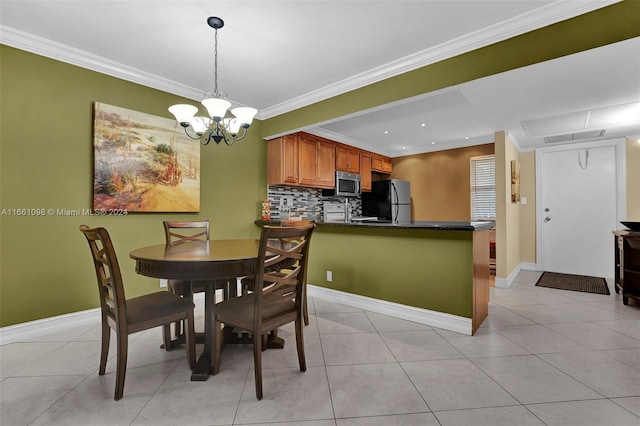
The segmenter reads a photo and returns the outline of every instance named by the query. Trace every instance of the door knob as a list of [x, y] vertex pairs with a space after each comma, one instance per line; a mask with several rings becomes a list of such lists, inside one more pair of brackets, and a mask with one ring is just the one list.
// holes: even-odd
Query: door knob
[[545, 216], [544, 222], [548, 222], [552, 219], [551, 218], [547, 216], [546, 218]]
[[551, 210], [549, 208], [545, 208], [545, 212], [549, 212]]

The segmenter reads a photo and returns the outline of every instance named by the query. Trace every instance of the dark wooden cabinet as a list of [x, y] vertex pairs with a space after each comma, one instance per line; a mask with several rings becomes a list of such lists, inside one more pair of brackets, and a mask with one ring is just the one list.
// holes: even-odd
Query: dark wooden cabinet
[[621, 231], [614, 231], [615, 239], [614, 249], [615, 251], [615, 269], [614, 273], [615, 279], [615, 289], [616, 293], [622, 293], [623, 300], [623, 304], [627, 306], [629, 298], [640, 300], [640, 232], [635, 232], [623, 230]]

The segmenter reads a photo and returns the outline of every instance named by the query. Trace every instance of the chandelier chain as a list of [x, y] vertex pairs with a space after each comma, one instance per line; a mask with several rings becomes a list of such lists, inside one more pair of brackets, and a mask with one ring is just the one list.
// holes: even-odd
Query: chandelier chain
[[215, 98], [220, 96], [218, 88], [218, 31], [219, 30], [215, 29], [214, 42], [214, 94]]

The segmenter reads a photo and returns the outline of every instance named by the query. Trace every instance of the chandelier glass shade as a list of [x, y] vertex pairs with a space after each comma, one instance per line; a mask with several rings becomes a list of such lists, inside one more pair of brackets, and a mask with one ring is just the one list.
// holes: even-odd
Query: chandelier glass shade
[[224, 21], [217, 17], [209, 17], [207, 22], [215, 31], [214, 56], [214, 92], [205, 94], [205, 98], [201, 102], [207, 112], [207, 116], [195, 116], [199, 111], [198, 107], [188, 104], [179, 104], [173, 105], [167, 109], [175, 116], [177, 122], [184, 128], [186, 135], [193, 139], [198, 140], [206, 146], [212, 140], [217, 144], [223, 142], [229, 146], [245, 137], [257, 110], [249, 107], [236, 107], [229, 112], [232, 103], [226, 100], [226, 94], [218, 90], [217, 71], [217, 29], [224, 27]]

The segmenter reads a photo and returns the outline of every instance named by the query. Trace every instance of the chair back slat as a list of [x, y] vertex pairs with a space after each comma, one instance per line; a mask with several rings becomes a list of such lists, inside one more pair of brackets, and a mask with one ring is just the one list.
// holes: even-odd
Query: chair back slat
[[165, 242], [170, 245], [192, 241], [205, 241], [210, 239], [210, 224], [209, 220], [204, 220], [202, 221], [163, 221], [163, 224], [165, 232]]
[[126, 302], [123, 283], [118, 261], [110, 236], [105, 228], [90, 228], [83, 224], [80, 229], [87, 239], [93, 257], [93, 261], [98, 283], [102, 315], [110, 318], [116, 323], [118, 327], [126, 327]]
[[307, 264], [307, 256], [310, 238], [315, 226], [312, 222], [298, 226], [286, 227], [278, 227], [266, 226], [262, 229], [260, 248], [258, 259], [259, 270], [256, 276], [256, 289], [263, 289], [256, 293], [256, 305], [260, 304], [262, 297], [271, 293], [278, 293], [284, 287], [288, 287], [284, 297], [291, 299], [297, 299], [296, 303], [300, 302], [301, 297], [296, 297], [302, 294], [303, 279]]

